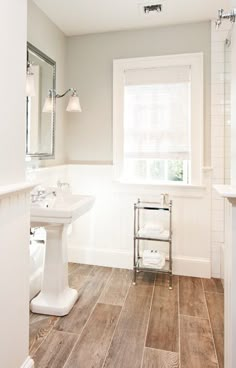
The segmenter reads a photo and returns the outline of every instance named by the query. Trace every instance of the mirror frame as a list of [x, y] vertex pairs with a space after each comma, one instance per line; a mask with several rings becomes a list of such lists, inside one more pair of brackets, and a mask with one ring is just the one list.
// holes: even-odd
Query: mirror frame
[[[54, 111], [50, 114], [52, 114], [51, 118], [52, 130], [52, 146], [51, 153], [38, 152], [34, 153], [29, 153], [28, 150], [28, 140], [29, 136], [28, 125], [28, 96], [26, 96], [26, 157], [28, 157], [33, 158], [31, 157], [37, 158], [42, 160], [47, 159], [54, 159], [55, 157], [55, 130], [56, 116], [56, 112], [54, 108]], [[56, 90], [56, 62], [45, 54], [40, 50], [34, 46], [29, 42], [27, 42], [27, 64], [29, 60], [29, 51], [31, 51], [37, 55], [38, 57], [42, 59], [53, 67], [53, 82], [52, 86], [53, 90]]]

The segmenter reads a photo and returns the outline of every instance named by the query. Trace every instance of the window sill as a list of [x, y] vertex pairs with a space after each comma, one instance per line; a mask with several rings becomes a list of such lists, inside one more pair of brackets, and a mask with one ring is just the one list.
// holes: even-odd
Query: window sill
[[157, 196], [164, 192], [168, 194], [173, 197], [201, 197], [206, 194], [207, 187], [203, 185], [197, 185], [177, 183], [168, 183], [164, 184], [160, 183], [134, 182], [122, 180], [114, 180], [113, 183], [113, 190], [116, 192], [131, 193], [136, 194], [136, 193], [153, 195]]
[[143, 181], [138, 182], [136, 181], [131, 181], [123, 179], [119, 179], [121, 180], [115, 180], [114, 182], [121, 184], [128, 185], [135, 185], [155, 187], [160, 187], [181, 188], [185, 188], [183, 189], [190, 188], [201, 189], [205, 189], [205, 186], [201, 185], [195, 185], [178, 182], [173, 182], [163, 183]]

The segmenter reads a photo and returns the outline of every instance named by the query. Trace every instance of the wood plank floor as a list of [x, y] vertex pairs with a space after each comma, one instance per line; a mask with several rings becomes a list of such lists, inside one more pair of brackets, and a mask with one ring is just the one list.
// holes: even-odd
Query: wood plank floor
[[144, 351], [144, 355], [142, 368], [179, 368], [179, 357], [177, 353], [170, 352], [161, 350], [147, 348], [145, 347]]
[[215, 345], [219, 364], [219, 368], [223, 368], [224, 366], [224, 295], [221, 293], [211, 292], [207, 292], [206, 295], [207, 304], [212, 328]]
[[161, 286], [156, 283], [154, 291], [148, 331], [147, 336], [146, 342], [146, 346], [149, 347], [172, 352], [178, 352], [179, 344], [179, 337], [178, 306], [178, 277], [174, 275], [173, 280], [173, 290], [169, 290], [168, 285], [163, 285]]
[[85, 265], [69, 264], [68, 271], [70, 285], [78, 290], [79, 298], [71, 312], [68, 316], [62, 317], [44, 316], [30, 313], [30, 353], [35, 362], [35, 368], [224, 368], [224, 362], [223, 348], [224, 344], [223, 326], [224, 304], [223, 288], [220, 280], [214, 279], [209, 280], [189, 277], [173, 276], [173, 290], [168, 290], [168, 279], [163, 275], [155, 275], [148, 273], [138, 273], [136, 286], [132, 285], [132, 275], [130, 271]]

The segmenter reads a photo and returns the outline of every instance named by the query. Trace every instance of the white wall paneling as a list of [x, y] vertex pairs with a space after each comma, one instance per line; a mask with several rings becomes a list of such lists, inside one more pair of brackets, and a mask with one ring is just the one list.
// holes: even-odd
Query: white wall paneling
[[33, 169], [29, 168], [26, 173], [28, 182], [37, 185], [57, 186], [57, 183], [59, 180], [64, 182], [68, 180], [68, 174], [69, 166], [67, 165], [60, 165], [56, 166]]
[[[11, 352], [7, 348], [1, 349], [0, 358], [0, 367], [15, 368], [21, 367], [22, 363], [28, 355], [29, 327], [29, 311], [28, 307], [29, 293], [29, 230], [30, 226], [29, 219], [29, 189], [25, 189], [17, 192], [6, 193], [6, 188], [0, 194], [0, 223], [1, 245], [1, 275], [0, 279], [1, 301], [1, 340], [5, 347], [11, 347]], [[28, 367], [32, 367], [32, 361], [27, 357]]]
[[112, 165], [69, 165], [45, 169], [40, 169], [35, 172], [34, 180], [47, 184], [48, 177], [46, 172], [51, 171], [51, 179], [54, 171], [54, 182], [49, 178], [49, 185], [56, 184], [57, 178], [69, 181], [74, 193], [95, 195], [96, 199], [93, 209], [77, 220], [72, 226], [72, 231], [69, 238], [69, 257], [70, 261], [114, 267], [132, 268], [133, 240], [133, 205], [137, 198], [152, 200], [158, 200], [161, 192], [168, 192], [173, 201], [173, 238], [174, 260], [174, 273], [178, 274], [195, 276], [210, 277], [211, 273], [210, 211], [211, 205], [211, 172], [207, 170], [203, 171], [204, 182], [202, 187], [160, 186], [146, 186], [121, 184], [112, 181]]
[[225, 265], [225, 277], [224, 282], [225, 286], [224, 301], [224, 332], [225, 340], [224, 345], [225, 349], [224, 358], [224, 366], [228, 368], [234, 368], [236, 364], [236, 353], [234, 348], [236, 336], [236, 300], [235, 296], [236, 276], [235, 268], [236, 256], [236, 225], [236, 193], [235, 186], [227, 185], [216, 185], [215, 187], [217, 191], [222, 197], [226, 198], [225, 215], [225, 224], [226, 228], [225, 235], [225, 247], [224, 251]]

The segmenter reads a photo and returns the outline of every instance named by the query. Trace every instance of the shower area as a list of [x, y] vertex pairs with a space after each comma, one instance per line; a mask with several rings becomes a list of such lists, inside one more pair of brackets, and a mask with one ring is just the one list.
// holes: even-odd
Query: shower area
[[[231, 61], [232, 39], [233, 29], [235, 25], [233, 13], [228, 13], [225, 20], [225, 14], [222, 10], [218, 12], [220, 16], [216, 22], [212, 20], [211, 31], [211, 156], [212, 178], [212, 186], [219, 184], [223, 184], [227, 185], [231, 184]], [[224, 263], [225, 243], [227, 235], [225, 229], [225, 222], [227, 210], [226, 206], [226, 202], [213, 188], [212, 195], [212, 276], [224, 280]]]
[[[235, 106], [231, 104], [231, 92], [235, 93], [235, 85], [231, 83], [235, 80], [235, 31], [236, 9], [232, 9], [228, 14], [219, 9], [217, 22], [212, 22], [211, 43], [211, 102], [211, 136], [212, 182], [213, 186], [212, 193], [212, 275], [222, 279], [224, 286], [224, 355], [225, 367], [232, 368], [236, 366], [235, 341], [236, 332], [235, 295], [236, 286], [235, 283], [235, 262], [236, 262], [234, 250], [236, 242], [235, 232], [233, 230], [233, 226], [236, 222], [236, 216], [235, 207], [229, 198], [223, 194], [229, 192], [229, 185], [235, 184], [235, 166], [232, 159], [235, 153], [235, 147], [231, 146], [232, 136], [235, 132], [234, 124], [235, 120]], [[223, 190], [214, 191], [214, 184], [221, 184]]]
[[224, 43], [224, 184], [231, 184], [231, 177], [230, 173], [231, 169], [231, 129], [231, 55], [232, 33], [233, 28], [235, 23], [231, 23], [227, 36]]
[[[231, 53], [232, 37], [236, 19], [236, 9], [226, 12], [222, 9], [218, 9], [218, 17], [214, 24], [215, 28], [216, 36], [218, 32], [219, 37], [215, 36], [215, 40], [221, 42], [218, 51], [223, 49], [223, 64], [222, 68], [223, 74], [221, 79], [222, 83], [223, 91], [223, 99], [221, 99], [221, 103], [223, 104], [224, 124], [223, 134], [224, 138], [224, 179], [222, 184], [231, 184], [231, 141]], [[213, 57], [213, 62], [219, 62], [216, 56], [215, 61]], [[212, 56], [214, 56], [214, 52], [212, 52]]]
[[[223, 184], [227, 185], [231, 185], [231, 59], [232, 33], [234, 25], [234, 22], [228, 23], [227, 35], [224, 41], [224, 56], [223, 60], [224, 66], [224, 83], [223, 87], [224, 93], [224, 99], [223, 103], [224, 109], [224, 172], [224, 179]], [[226, 231], [228, 227], [227, 223], [229, 216], [229, 206], [228, 201], [223, 199], [224, 203], [224, 236], [221, 251], [220, 257], [221, 261], [220, 270], [221, 270], [220, 275], [222, 281], [225, 279], [224, 274], [224, 270], [225, 258], [224, 260], [225, 252], [225, 246], [228, 241], [228, 235]]]

